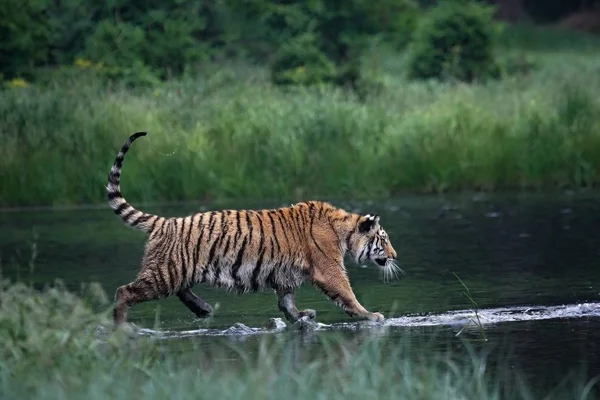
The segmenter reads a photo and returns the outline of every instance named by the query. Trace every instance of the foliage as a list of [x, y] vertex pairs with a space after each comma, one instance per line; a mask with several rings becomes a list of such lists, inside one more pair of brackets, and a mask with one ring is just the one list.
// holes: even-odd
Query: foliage
[[314, 38], [310, 35], [304, 35], [292, 38], [288, 43], [281, 46], [275, 56], [271, 66], [272, 81], [277, 84], [298, 84], [307, 85], [331, 81], [335, 78], [336, 71], [333, 62], [318, 48], [314, 42]]
[[[97, 312], [90, 302], [60, 286], [38, 290], [20, 283], [14, 284], [4, 281], [0, 286], [0, 397], [11, 399], [19, 398], [72, 399], [188, 398], [191, 393], [200, 393], [207, 398], [234, 399], [241, 398], [282, 398], [313, 399], [317, 397], [332, 399], [364, 398], [368, 397], [414, 399], [430, 398], [477, 399], [528, 398], [532, 395], [527, 378], [514, 370], [514, 366], [505, 361], [492, 361], [486, 358], [486, 351], [464, 342], [464, 347], [450, 346], [445, 350], [422, 344], [418, 352], [413, 349], [416, 339], [395, 340], [393, 348], [375, 334], [355, 337], [344, 335], [316, 335], [307, 343], [305, 333], [292, 331], [224, 343], [216, 338], [201, 338], [197, 340], [148, 338], [137, 334], [130, 329], [119, 329], [113, 332], [104, 312]], [[594, 379], [587, 384], [584, 379], [571, 378], [548, 395], [547, 399], [573, 398], [590, 399], [597, 395]], [[100, 299], [102, 304], [106, 303], [105, 293], [91, 285], [80, 293], [90, 299]], [[315, 357], [307, 357], [310, 349], [304, 346], [317, 342], [323, 350]]]
[[48, 61], [49, 55], [48, 49], [52, 39], [52, 28], [50, 22], [45, 17], [45, 12], [47, 8], [47, 2], [43, 0], [23, 0], [22, 2], [10, 1], [0, 1], [0, 49], [0, 77], [12, 78], [16, 72], [20, 72], [23, 76], [31, 76], [34, 67]]
[[569, 53], [571, 62], [564, 64], [565, 53], [543, 56], [544, 64], [525, 75], [516, 75], [478, 85], [458, 85], [441, 82], [410, 81], [398, 76], [404, 60], [393, 53], [371, 51], [368, 59], [377, 61], [376, 67], [364, 66], [365, 75], [376, 77], [381, 86], [378, 93], [359, 102], [351, 92], [331, 86], [289, 87], [284, 90], [269, 84], [268, 71], [248, 64], [206, 67], [206, 74], [193, 79], [176, 80], [146, 89], [128, 89], [116, 82], [109, 86], [94, 77], [94, 67], [75, 67], [79, 74], [50, 77], [47, 87], [15, 81], [13, 87], [6, 87], [0, 96], [0, 201], [3, 206], [105, 203], [106, 173], [125, 138], [134, 131], [148, 130], [148, 137], [135, 143], [123, 172], [123, 192], [131, 202], [218, 199], [306, 198], [324, 196], [383, 197], [407, 191], [436, 192], [466, 189], [489, 190], [540, 188], [588, 187], [600, 184], [600, 106], [596, 94], [600, 89], [596, 63], [592, 56]]
[[414, 39], [411, 45], [411, 58], [409, 66], [410, 77], [426, 79], [434, 78], [443, 79], [456, 79], [463, 81], [470, 82], [498, 75], [498, 69], [494, 55], [494, 45], [498, 34], [497, 26], [493, 21], [493, 8], [476, 2], [464, 1], [459, 2], [446, 0], [431, 9], [427, 16], [423, 18], [416, 31]]
[[[114, 79], [122, 79], [135, 84], [153, 83], [179, 76], [208, 60], [240, 56], [262, 61], [277, 52], [280, 46], [296, 40], [297, 36], [312, 34], [319, 49], [337, 65], [360, 53], [349, 48], [356, 47], [369, 36], [382, 35], [401, 44], [411, 32], [418, 9], [410, 0], [385, 0], [373, 4], [366, 0], [336, 1], [314, 0], [250, 0], [243, 2], [231, 0], [175, 0], [163, 1], [117, 0], [101, 3], [90, 0], [68, 0], [57, 2], [41, 0], [27, 0], [23, 2], [3, 2], [0, 6], [0, 32], [5, 39], [0, 45], [2, 56], [6, 58], [0, 71], [6, 78], [20, 77], [33, 78], [36, 67], [71, 65], [78, 57], [105, 66], [98, 74]], [[298, 57], [306, 56], [313, 57], [311, 48], [299, 51]]]
[[[418, 14], [418, 7], [410, 0], [395, 1], [389, 0], [374, 2], [363, 0], [322, 0], [309, 2], [296, 1], [280, 7], [283, 14], [294, 18], [287, 18], [277, 26], [273, 30], [290, 33], [290, 43], [285, 43], [276, 56], [271, 68], [274, 72], [274, 83], [289, 83], [296, 81], [303, 83], [333, 82], [342, 85], [348, 84], [356, 90], [360, 75], [360, 58], [366, 44], [378, 35], [400, 47], [407, 42]], [[298, 65], [311, 65], [314, 72], [306, 74], [297, 69]], [[282, 75], [295, 78], [280, 79]], [[330, 63], [336, 68], [333, 72]], [[312, 40], [305, 40], [308, 35]]]

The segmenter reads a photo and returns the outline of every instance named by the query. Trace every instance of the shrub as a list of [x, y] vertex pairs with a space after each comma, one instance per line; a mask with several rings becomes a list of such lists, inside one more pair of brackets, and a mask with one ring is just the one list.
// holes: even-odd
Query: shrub
[[34, 67], [44, 63], [48, 58], [48, 46], [51, 40], [52, 32], [49, 21], [43, 17], [48, 7], [44, 0], [26, 0], [21, 2], [11, 1], [4, 1], [0, 2], [0, 42], [0, 77], [11, 78], [17, 76], [24, 76], [28, 77]]
[[[302, 2], [293, 1], [289, 4], [282, 4], [276, 7], [279, 18], [275, 19], [272, 12], [268, 20], [273, 29], [287, 35], [287, 42], [280, 46], [271, 69], [278, 72], [283, 65], [285, 73], [274, 73], [273, 80], [277, 83], [289, 83], [306, 84], [329, 81], [343, 86], [348, 85], [355, 89], [361, 84], [360, 63], [362, 51], [367, 43], [373, 38], [378, 37], [388, 40], [400, 47], [407, 42], [416, 20], [418, 8], [412, 0], [382, 0], [375, 3], [364, 0], [331, 0], [327, 1]], [[305, 70], [310, 64], [312, 71]], [[285, 75], [282, 81], [280, 75]]]
[[442, 79], [455, 79], [468, 82], [496, 76], [500, 73], [493, 54], [495, 40], [499, 32], [497, 24], [493, 20], [493, 7], [469, 1], [454, 2], [444, 1], [431, 9], [418, 26], [411, 44], [411, 54], [409, 62], [409, 74], [410, 78], [425, 79], [435, 78]]
[[305, 35], [292, 39], [286, 44], [282, 46], [276, 54], [271, 65], [271, 78], [273, 82], [280, 85], [291, 84], [307, 85], [331, 81], [335, 76], [335, 66], [327, 57], [316, 45], [312, 36], [308, 35]]

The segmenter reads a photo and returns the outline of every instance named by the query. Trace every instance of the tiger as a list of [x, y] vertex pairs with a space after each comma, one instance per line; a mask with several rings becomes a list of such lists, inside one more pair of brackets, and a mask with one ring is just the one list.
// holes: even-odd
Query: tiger
[[358, 264], [370, 261], [379, 266], [386, 276], [396, 276], [398, 271], [404, 272], [396, 265], [397, 254], [386, 232], [380, 224], [380, 215], [352, 213], [323, 201], [307, 201], [276, 209], [206, 211], [182, 217], [167, 217], [149, 214], [138, 210], [128, 203], [121, 193], [120, 178], [125, 155], [135, 140], [148, 134], [137, 131], [123, 144], [108, 175], [108, 203], [116, 215], [128, 226], [145, 232], [147, 236], [141, 266], [134, 281], [117, 288], [114, 296], [113, 321], [116, 327], [126, 321], [128, 310], [134, 305], [175, 295], [196, 317], [203, 318], [213, 314], [213, 307], [191, 290], [194, 285], [203, 283], [239, 294], [271, 289], [276, 293], [278, 308], [288, 322], [293, 323], [304, 317], [314, 319], [317, 313], [311, 309], [299, 310], [295, 303], [295, 292], [307, 279], [348, 315], [382, 323], [385, 319], [381, 313], [368, 311], [360, 304], [352, 290], [344, 262], [345, 253], [350, 253]]

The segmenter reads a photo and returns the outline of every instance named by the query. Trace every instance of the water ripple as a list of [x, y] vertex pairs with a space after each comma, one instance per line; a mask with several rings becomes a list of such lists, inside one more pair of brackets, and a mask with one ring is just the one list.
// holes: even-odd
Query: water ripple
[[[389, 318], [382, 324], [360, 321], [345, 323], [324, 324], [310, 320], [306, 317], [288, 327], [281, 318], [271, 318], [265, 327], [249, 327], [241, 323], [237, 323], [225, 330], [213, 329], [200, 329], [180, 331], [158, 330], [143, 328], [137, 328], [137, 334], [145, 336], [150, 336], [162, 339], [191, 337], [196, 336], [241, 336], [281, 332], [287, 329], [312, 331], [333, 329], [352, 330], [383, 326], [392, 327], [420, 327], [451, 326], [466, 325], [477, 318], [474, 309], [451, 311], [439, 314], [417, 315], [412, 315]], [[492, 308], [478, 310], [479, 322], [483, 325], [511, 322], [555, 319], [600, 317], [600, 303], [583, 303], [553, 306], [527, 306]]]

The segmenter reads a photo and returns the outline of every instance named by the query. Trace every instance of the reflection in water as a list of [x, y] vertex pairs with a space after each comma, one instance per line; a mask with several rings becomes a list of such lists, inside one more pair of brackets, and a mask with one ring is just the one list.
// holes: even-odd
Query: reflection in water
[[[302, 332], [273, 332], [273, 340], [286, 340], [298, 336], [304, 350], [318, 357], [321, 336], [342, 335], [349, 342], [380, 334], [390, 346], [407, 339], [432, 337], [443, 347], [456, 347], [455, 334], [472, 315], [471, 305], [462, 294], [463, 290], [454, 273], [469, 287], [472, 296], [481, 308], [489, 342], [477, 345], [490, 349], [492, 355], [508, 357], [514, 365], [521, 365], [542, 381], [584, 364], [593, 372], [598, 372], [600, 333], [597, 310], [600, 297], [598, 260], [600, 245], [600, 203], [592, 192], [585, 194], [553, 194], [485, 196], [411, 197], [377, 203], [332, 202], [342, 207], [362, 213], [379, 213], [399, 256], [400, 265], [408, 274], [389, 284], [383, 283], [375, 267], [361, 268], [348, 261], [348, 272], [357, 297], [366, 308], [383, 313], [388, 319], [384, 328], [355, 323], [308, 284], [298, 290], [297, 303], [300, 308], [311, 308], [317, 310], [317, 321], [332, 327]], [[111, 297], [117, 287], [132, 280], [139, 266], [144, 242], [143, 234], [126, 228], [107, 208], [102, 210], [41, 212], [0, 212], [0, 252], [3, 276], [28, 280], [39, 285], [60, 278], [72, 289], [78, 289], [81, 281], [99, 281]], [[139, 326], [159, 331], [165, 336], [179, 332], [221, 332], [237, 323], [260, 328], [269, 318], [281, 317], [274, 293], [232, 295], [199, 284], [194, 290], [216, 308], [215, 316], [204, 320], [195, 319], [175, 297], [131, 308], [130, 320]], [[201, 342], [208, 349], [230, 340], [244, 340], [249, 352], [258, 335], [242, 335], [209, 337], [193, 335], [168, 341], [173, 350], [186, 348], [186, 344]], [[143, 210], [169, 216], [184, 215], [197, 210], [192, 207], [146, 208], [138, 205]], [[256, 208], [277, 207], [281, 203], [221, 204], [212, 207]], [[29, 273], [30, 243], [35, 238], [38, 253], [33, 273]], [[478, 337], [475, 330], [463, 332], [460, 337]]]

